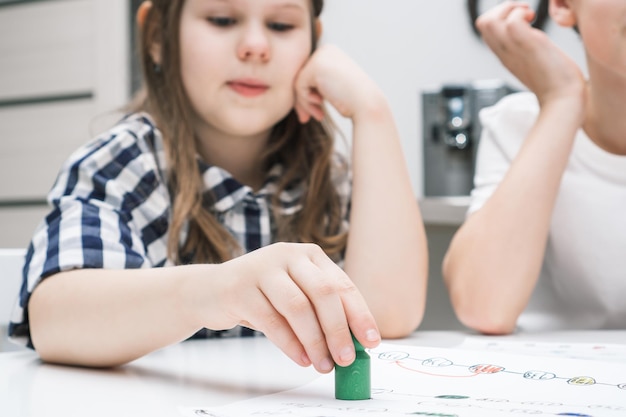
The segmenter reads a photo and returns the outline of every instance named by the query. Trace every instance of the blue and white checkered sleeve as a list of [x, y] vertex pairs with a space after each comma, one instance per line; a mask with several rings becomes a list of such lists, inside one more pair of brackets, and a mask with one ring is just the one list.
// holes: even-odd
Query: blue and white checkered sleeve
[[[152, 154], [144, 150], [132, 134], [93, 144], [74, 156], [61, 172], [49, 196], [49, 200], [53, 208], [38, 227], [29, 247], [23, 272], [23, 282], [17, 305], [14, 310], [9, 328], [10, 337], [14, 341], [32, 347], [28, 322], [28, 302], [34, 289], [43, 279], [58, 272], [79, 268], [125, 269], [156, 266], [164, 261], [160, 256], [165, 254], [164, 243], [156, 238], [165, 236], [167, 229], [167, 220], [169, 201], [156, 169], [151, 169]], [[160, 244], [159, 251], [153, 249]]]

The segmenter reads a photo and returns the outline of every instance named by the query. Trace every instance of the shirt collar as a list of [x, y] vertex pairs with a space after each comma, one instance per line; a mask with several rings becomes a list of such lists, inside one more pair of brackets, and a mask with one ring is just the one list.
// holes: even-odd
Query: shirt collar
[[[203, 179], [204, 188], [203, 192], [209, 202], [214, 201], [209, 208], [218, 213], [224, 213], [231, 210], [246, 199], [263, 200], [269, 202], [272, 196], [276, 194], [278, 189], [278, 182], [284, 172], [282, 164], [275, 164], [268, 173], [261, 189], [255, 193], [252, 188], [239, 182], [227, 171], [217, 166], [210, 165], [198, 158], [198, 166]], [[279, 194], [279, 199], [280, 206], [273, 208], [285, 215], [293, 214], [301, 209], [301, 199], [304, 193], [304, 185], [301, 181], [292, 186], [287, 188]]]
[[[279, 180], [284, 172], [283, 166], [277, 163], [271, 168], [266, 177], [263, 187], [255, 194], [251, 187], [242, 184], [238, 181], [227, 171], [217, 166], [209, 165], [198, 156], [197, 161], [199, 171], [203, 179], [203, 194], [207, 202], [215, 202], [206, 204], [205, 207], [217, 213], [223, 213], [228, 212], [247, 198], [253, 198], [257, 201], [264, 198], [268, 201], [277, 192]], [[301, 202], [305, 187], [303, 182], [299, 181], [288, 187], [280, 193], [279, 198], [280, 206], [273, 208], [283, 215], [289, 215], [301, 210]], [[146, 113], [141, 112], [130, 116], [137, 118], [150, 126], [150, 142], [155, 151], [161, 168], [165, 167], [165, 153], [162, 142], [162, 138], [151, 117]], [[166, 179], [166, 172], [161, 172], [162, 177]]]

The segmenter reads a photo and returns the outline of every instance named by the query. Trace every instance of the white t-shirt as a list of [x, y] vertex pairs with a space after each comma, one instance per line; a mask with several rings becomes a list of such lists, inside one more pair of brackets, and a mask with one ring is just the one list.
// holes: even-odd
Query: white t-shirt
[[[576, 329], [626, 329], [626, 157], [608, 153], [592, 142], [581, 128], [577, 134], [572, 152], [561, 183], [552, 218], [544, 261], [540, 278], [527, 307], [518, 320], [518, 327], [525, 330]], [[476, 161], [475, 188], [471, 194], [471, 203], [468, 214], [478, 210], [492, 194], [502, 179], [535, 121], [540, 110], [534, 94], [524, 92], [507, 96], [494, 106], [481, 111], [480, 116], [483, 129]]]

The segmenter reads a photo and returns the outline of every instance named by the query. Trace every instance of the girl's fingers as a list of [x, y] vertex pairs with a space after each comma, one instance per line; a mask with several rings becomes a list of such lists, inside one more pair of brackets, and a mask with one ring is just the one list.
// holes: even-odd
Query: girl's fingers
[[310, 357], [307, 355], [304, 347], [288, 322], [274, 307], [270, 301], [263, 294], [257, 290], [257, 294], [251, 297], [246, 297], [246, 309], [250, 313], [243, 315], [252, 319], [240, 321], [241, 325], [260, 331], [289, 357], [295, 362], [302, 366], [308, 366], [312, 363]]
[[311, 117], [321, 122], [325, 117], [325, 113], [322, 106], [311, 105], [303, 104], [296, 102], [294, 108], [298, 117], [299, 121], [303, 124], [307, 123]]
[[306, 73], [298, 77], [295, 88], [296, 101], [295, 108], [301, 123], [306, 123], [312, 117], [320, 122], [324, 118], [323, 103], [324, 100], [322, 96], [315, 88], [316, 87], [308, 84], [306, 77]]
[[337, 280], [341, 285], [339, 295], [342, 303], [342, 307], [351, 331], [364, 347], [375, 348], [380, 342], [380, 336], [376, 322], [368, 307], [366, 302], [362, 295], [347, 274], [320, 250], [312, 256], [313, 262], [321, 268], [328, 271], [328, 277], [336, 273]]
[[[362, 296], [345, 272], [327, 257], [319, 247], [312, 244], [309, 248], [309, 258], [315, 268], [306, 272], [297, 269], [298, 265], [290, 266], [289, 272], [298, 285], [312, 302], [322, 329], [326, 338], [326, 343], [336, 363], [345, 366], [351, 363], [355, 358], [354, 345], [349, 331], [355, 325], [361, 334], [368, 330], [373, 330], [377, 333], [376, 323]], [[378, 344], [368, 341], [364, 344], [368, 347], [373, 347]]]
[[366, 348], [375, 348], [380, 343], [381, 339], [379, 331], [375, 322], [370, 315], [365, 313], [369, 311], [364, 299], [360, 296], [358, 297], [343, 297], [342, 300], [347, 319], [350, 324], [350, 329], [359, 342]]
[[[320, 321], [310, 300], [286, 272], [282, 272], [260, 282], [260, 289], [268, 300], [285, 321], [285, 323], [295, 335], [303, 347], [315, 368], [322, 373], [330, 372], [333, 368], [333, 362], [326, 341], [325, 335], [320, 325]], [[301, 268], [300, 274], [314, 275], [315, 273], [310, 266], [305, 264]]]
[[325, 45], [318, 48], [301, 70], [296, 79], [294, 86], [296, 96], [300, 106], [314, 118], [321, 121], [325, 115], [322, 103], [326, 102], [332, 106], [345, 117], [352, 117], [355, 106], [358, 102], [356, 95], [369, 88], [371, 81], [350, 59], [337, 48], [331, 45]]
[[[290, 264], [288, 272], [303, 294], [310, 302], [311, 308], [318, 323], [319, 335], [325, 349], [336, 363], [346, 366], [354, 360], [355, 354], [346, 316], [340, 297], [340, 285], [331, 272], [320, 268], [311, 261]], [[304, 333], [296, 332], [300, 337], [309, 338], [313, 336]], [[300, 339], [306, 345], [307, 341]], [[313, 339], [315, 343], [321, 341]]]
[[314, 105], [321, 106], [323, 102], [323, 98], [321, 94], [316, 90], [314, 88], [310, 88], [306, 95], [305, 94], [306, 101], [312, 105]]
[[279, 243], [258, 250], [231, 261], [234, 266], [232, 284], [224, 293], [223, 300], [233, 321], [261, 331], [293, 360], [304, 366], [311, 364], [321, 373], [331, 372], [335, 363], [347, 367], [355, 358], [355, 350], [350, 332], [352, 328], [356, 337], [365, 347], [375, 347], [380, 339], [375, 321], [363, 298], [352, 281], [318, 246], [313, 244]]
[[311, 116], [309, 112], [307, 112], [305, 108], [297, 102], [296, 101], [294, 108], [298, 117], [298, 119], [300, 123], [305, 124], [310, 120]]
[[[261, 288], [260, 283], [266, 280], [274, 280], [282, 284], [275, 292], [273, 298], [289, 296], [283, 288], [290, 286], [298, 291], [297, 287], [288, 276], [284, 269], [286, 251], [280, 248], [290, 248], [289, 244], [274, 244], [246, 254], [223, 263], [223, 267], [228, 268], [228, 279], [223, 280], [224, 285], [219, 298], [225, 318], [214, 328], [230, 328], [224, 326], [230, 323], [242, 325], [260, 331], [289, 357], [302, 366], [311, 366], [311, 361], [304, 347], [288, 321], [277, 309]], [[312, 324], [306, 324], [306, 328], [310, 328]]]

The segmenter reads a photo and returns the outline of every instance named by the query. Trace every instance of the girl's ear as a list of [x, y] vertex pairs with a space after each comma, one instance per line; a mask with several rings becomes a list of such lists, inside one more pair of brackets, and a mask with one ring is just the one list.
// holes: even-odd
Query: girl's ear
[[316, 18], [315, 21], [315, 29], [316, 41], [319, 41], [322, 35], [323, 28], [322, 25], [321, 20], [318, 18]]
[[136, 22], [139, 28], [143, 30], [146, 19], [146, 17], [148, 13], [152, 7], [152, 2], [150, 1], [143, 1], [140, 5], [137, 11], [136, 18]]
[[574, 27], [577, 22], [575, 11], [572, 7], [570, 0], [550, 0], [549, 7], [549, 13], [551, 18], [559, 25], [563, 27]]
[[154, 22], [147, 22], [147, 17], [152, 8], [152, 2], [146, 0], [141, 3], [137, 11], [136, 17], [136, 21], [139, 28], [142, 33], [146, 34], [150, 42], [150, 55], [152, 59], [155, 64], [161, 64], [161, 45], [157, 41], [154, 36], [154, 28], [150, 28], [148, 31], [144, 30], [146, 24], [152, 24], [154, 27]]

